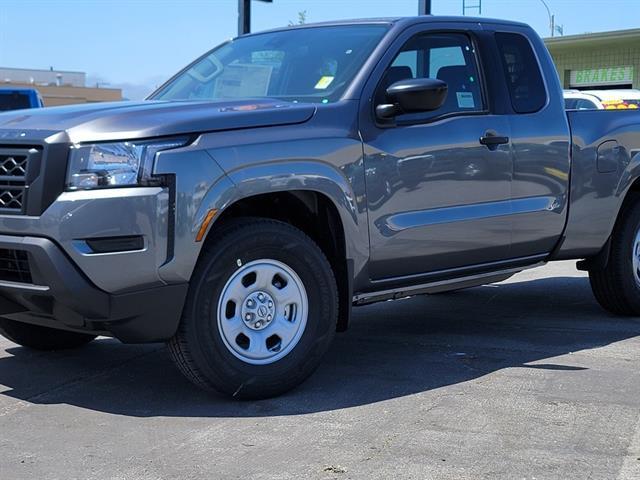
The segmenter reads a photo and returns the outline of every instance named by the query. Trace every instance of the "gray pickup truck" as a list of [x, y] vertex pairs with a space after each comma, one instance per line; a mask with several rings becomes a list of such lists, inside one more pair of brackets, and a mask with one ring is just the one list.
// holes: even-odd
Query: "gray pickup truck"
[[527, 25], [496, 20], [428, 16], [411, 18], [346, 21], [288, 28], [240, 37], [214, 49], [177, 74], [144, 102], [99, 104], [0, 114], [0, 333], [22, 346], [48, 350], [78, 347], [103, 334], [128, 342], [165, 342], [179, 369], [198, 386], [243, 398], [269, 397], [295, 387], [315, 370], [337, 331], [346, 330], [353, 305], [477, 286], [506, 279], [517, 272], [552, 260], [575, 259], [589, 274], [595, 297], [606, 310], [620, 315], [640, 315], [640, 115], [632, 111], [565, 111], [561, 87], [552, 61], [539, 37]]

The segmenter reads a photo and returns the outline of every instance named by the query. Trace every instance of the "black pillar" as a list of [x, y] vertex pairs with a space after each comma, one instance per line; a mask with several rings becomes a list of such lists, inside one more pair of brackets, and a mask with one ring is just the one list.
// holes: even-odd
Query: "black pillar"
[[431, 0], [418, 0], [419, 4], [419, 15], [429, 15], [432, 13], [431, 10]]
[[[240, 36], [251, 32], [251, 0], [238, 0], [238, 36]], [[272, 3], [274, 0], [257, 0], [267, 3]]]
[[238, 0], [238, 36], [249, 33], [251, 29], [251, 0]]

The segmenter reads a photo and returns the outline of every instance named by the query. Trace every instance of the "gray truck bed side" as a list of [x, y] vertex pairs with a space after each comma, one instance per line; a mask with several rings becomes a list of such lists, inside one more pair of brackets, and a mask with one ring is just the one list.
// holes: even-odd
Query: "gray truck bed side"
[[567, 111], [572, 135], [572, 157], [569, 199], [570, 203], [567, 223], [563, 240], [557, 259], [588, 257], [598, 252], [607, 241], [612, 232], [617, 217], [626, 195], [640, 172], [640, 113], [633, 111], [616, 111], [595, 110], [591, 111]]

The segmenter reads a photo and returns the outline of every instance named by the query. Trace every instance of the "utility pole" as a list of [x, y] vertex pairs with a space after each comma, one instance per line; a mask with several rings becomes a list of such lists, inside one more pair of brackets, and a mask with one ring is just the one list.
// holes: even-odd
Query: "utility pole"
[[[251, 29], [251, 0], [238, 0], [238, 36], [250, 33]], [[257, 0], [267, 3], [272, 3], [274, 0]]]
[[419, 5], [418, 14], [421, 15], [430, 15], [432, 14], [431, 5], [431, 0], [418, 0]]
[[554, 37], [555, 33], [555, 15], [552, 14], [550, 9], [546, 1], [544, 0], [540, 0], [546, 9], [548, 14], [549, 20], [549, 25], [551, 37]]
[[463, 0], [462, 3], [462, 14], [466, 16], [468, 11], [470, 10], [474, 10], [476, 11], [478, 16], [482, 16], [482, 0], [478, 0], [474, 3], [473, 3], [469, 0]]

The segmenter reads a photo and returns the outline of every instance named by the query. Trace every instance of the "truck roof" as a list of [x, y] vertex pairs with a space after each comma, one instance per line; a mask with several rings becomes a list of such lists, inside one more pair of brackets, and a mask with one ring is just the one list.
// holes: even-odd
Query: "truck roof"
[[416, 24], [443, 22], [468, 23], [475, 24], [479, 23], [484, 24], [499, 24], [507, 26], [530, 27], [525, 23], [500, 19], [463, 16], [450, 16], [424, 15], [422, 16], [399, 17], [364, 18], [358, 19], [350, 19], [330, 21], [288, 26], [271, 29], [245, 35], [243, 36], [256, 35], [269, 32], [284, 31], [294, 29], [302, 29], [329, 26], [365, 25], [378, 24], [399, 24], [409, 26]]
[[7, 92], [37, 92], [37, 89], [35, 88], [20, 86], [12, 86], [6, 85], [8, 86], [0, 86], [0, 93]]

